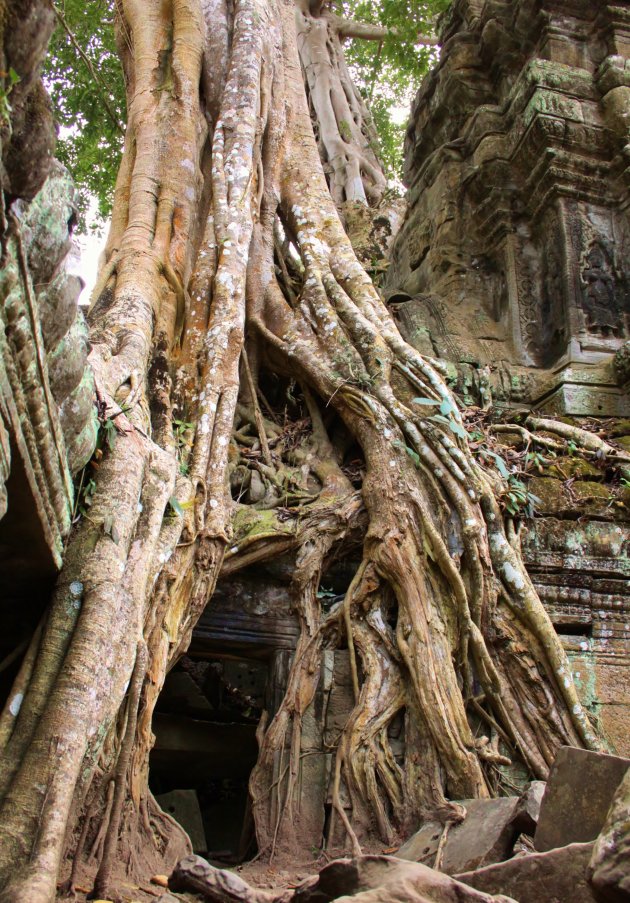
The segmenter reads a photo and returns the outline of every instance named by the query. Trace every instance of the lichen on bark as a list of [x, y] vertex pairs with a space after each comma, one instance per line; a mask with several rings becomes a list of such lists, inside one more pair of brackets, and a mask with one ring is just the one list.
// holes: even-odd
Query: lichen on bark
[[[0, 773], [0, 901], [51, 901], [64, 853], [101, 864], [97, 891], [111, 894], [116, 877], [107, 864], [113, 848], [132, 876], [166, 869], [186, 850], [186, 841], [149, 795], [147, 782], [152, 713], [167, 671], [187, 647], [194, 624], [210, 598], [222, 566], [233, 571], [288, 549], [296, 555], [292, 591], [302, 628], [285, 698], [269, 724], [261, 724], [259, 758], [250, 783], [260, 853], [300, 843], [294, 801], [302, 718], [315, 692], [323, 647], [348, 644], [357, 702], [336, 749], [333, 807], [354, 850], [371, 834], [388, 841], [424, 815], [439, 816], [445, 824], [462, 817], [452, 800], [491, 794], [491, 771], [509, 755], [543, 778], [560, 744], [597, 746], [598, 741], [578, 699], [564, 652], [522, 563], [517, 540], [497, 502], [501, 480], [475, 460], [439, 365], [407, 344], [351, 249], [322, 168], [298, 55], [294, 5], [286, 0], [173, 0], [169, 3], [122, 0], [117, 5], [119, 40], [127, 85], [129, 118], [108, 243], [90, 311], [91, 355], [102, 419], [114, 424], [116, 438], [99, 463], [91, 511], [74, 528], [51, 607], [30, 651], [21, 707], [5, 726]], [[237, 544], [231, 540], [237, 505], [229, 492], [233, 430], [254, 424], [264, 460], [259, 469], [277, 505], [291, 467], [302, 470], [308, 498], [294, 500], [292, 529], [262, 506]], [[261, 381], [270, 374], [295, 383], [311, 422], [299, 448], [285, 454], [270, 449], [273, 411], [263, 412]], [[317, 592], [328, 555], [350, 541], [360, 548], [360, 563], [342, 604], [324, 613]], [[361, 453], [364, 478], [354, 487], [331, 435], [332, 420]], [[393, 756], [387, 729], [397, 716], [405, 719], [407, 747], [402, 766]], [[354, 150], [340, 201], [367, 175], [380, 182]], [[343, 780], [353, 808], [349, 817], [338, 797]], [[417, 397], [449, 412], [436, 420]], [[297, 17], [313, 28], [303, 7]]]

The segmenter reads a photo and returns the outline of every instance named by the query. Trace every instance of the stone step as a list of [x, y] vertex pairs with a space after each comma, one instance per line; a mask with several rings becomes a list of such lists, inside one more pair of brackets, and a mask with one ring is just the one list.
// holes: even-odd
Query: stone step
[[454, 876], [459, 881], [491, 895], [502, 894], [525, 903], [594, 903], [595, 899], [585, 874], [593, 849], [593, 843], [580, 844], [576, 843], [547, 852], [521, 856], [476, 870], [458, 874]]
[[537, 851], [543, 852], [575, 843], [585, 843], [595, 840], [603, 826], [614, 795], [630, 764], [630, 760], [619, 757], [566, 746], [560, 748], [551, 770], [541, 805], [539, 818], [534, 838], [534, 845]]

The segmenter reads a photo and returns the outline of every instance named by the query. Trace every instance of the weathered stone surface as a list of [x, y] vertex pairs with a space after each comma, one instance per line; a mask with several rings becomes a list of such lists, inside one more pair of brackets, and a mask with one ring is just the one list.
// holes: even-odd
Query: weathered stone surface
[[539, 820], [541, 806], [546, 788], [546, 782], [542, 781], [532, 781], [525, 790], [519, 800], [514, 815], [514, 824], [518, 831], [528, 835], [533, 836], [537, 824]]
[[[440, 61], [422, 84], [415, 99], [406, 138], [404, 170], [410, 208], [394, 244], [386, 286], [389, 297], [406, 293], [415, 307], [413, 319], [401, 311], [400, 323], [412, 342], [422, 341], [430, 354], [454, 361], [459, 370], [471, 364], [492, 369], [487, 382], [494, 397], [508, 402], [529, 401], [543, 409], [582, 415], [624, 415], [630, 400], [618, 387], [626, 371], [621, 351], [614, 372], [611, 357], [629, 337], [627, 249], [630, 236], [625, 200], [626, 178], [615, 165], [627, 119], [615, 78], [623, 79], [627, 1], [613, 6], [552, 0], [510, 0], [482, 5], [474, 0], [455, 0], [442, 20]], [[553, 367], [546, 380], [525, 376], [525, 371]], [[592, 367], [606, 364], [594, 383]]]
[[163, 810], [168, 813], [184, 828], [190, 839], [195, 853], [204, 853], [208, 851], [201, 813], [196, 791], [189, 789], [177, 789], [167, 793], [156, 796], [156, 801]]
[[[514, 822], [519, 802], [518, 797], [503, 797], [494, 800], [482, 799], [459, 801], [466, 809], [466, 817], [462, 823], [450, 828], [443, 850], [440, 870], [448, 874], [474, 869], [490, 863], [502, 861], [511, 853], [513, 844], [520, 830]], [[433, 865], [442, 832], [440, 824], [429, 823], [424, 826], [397, 851], [397, 858]]]
[[[66, 273], [63, 265], [71, 243], [71, 229], [76, 217], [76, 191], [65, 169], [59, 164], [47, 162], [48, 179], [30, 203], [14, 201], [6, 239], [7, 253], [0, 279], [0, 385], [0, 412], [20, 461], [13, 461], [13, 473], [23, 468], [33, 500], [21, 499], [22, 516], [37, 518], [55, 564], [60, 565], [62, 542], [69, 528], [73, 499], [72, 474], [85, 464], [93, 451], [97, 431], [93, 379], [87, 363], [88, 344], [86, 327], [77, 306], [79, 284], [76, 278]], [[35, 12], [40, 4], [31, 2], [25, 18], [38, 33], [50, 11], [39, 21]], [[15, 88], [26, 88], [27, 76]], [[35, 161], [28, 158], [28, 164], [36, 169]]]
[[542, 852], [573, 843], [582, 843], [593, 841], [601, 830], [616, 791], [630, 765], [630, 760], [570, 747], [562, 747], [558, 753], [550, 774], [542, 804], [534, 841], [536, 849]]
[[510, 898], [501, 895], [491, 896], [417, 863], [406, 862], [389, 856], [368, 855], [353, 859], [334, 860], [322, 869], [318, 876], [308, 878], [295, 888], [275, 893], [253, 888], [237, 875], [227, 870], [217, 869], [197, 856], [186, 857], [178, 865], [169, 881], [171, 890], [190, 890], [215, 903], [330, 903], [334, 900], [361, 903], [491, 903], [515, 903]]
[[318, 883], [305, 887], [303, 892], [298, 888], [293, 899], [296, 903], [327, 903], [334, 900], [340, 903], [439, 903], [481, 903], [492, 900], [498, 903], [509, 903], [511, 898], [503, 895], [488, 896], [483, 892], [469, 888], [444, 874], [417, 863], [403, 862], [396, 858], [383, 856], [364, 856], [359, 859], [335, 861], [320, 872]]
[[11, 68], [19, 75], [19, 80], [13, 85], [10, 96], [10, 130], [8, 136], [3, 135], [1, 162], [3, 190], [11, 197], [18, 197], [30, 200], [41, 187], [48, 174], [55, 142], [55, 130], [50, 101], [41, 81], [40, 72], [55, 21], [54, 11], [46, 0], [5, 0], [2, 7], [0, 43], [0, 68], [3, 80]]
[[604, 473], [601, 468], [596, 467], [593, 463], [582, 458], [576, 457], [563, 457], [555, 459], [549, 468], [549, 472], [551, 476], [557, 477], [565, 481], [571, 479], [578, 481], [583, 480], [590, 480], [601, 481], [604, 477]]
[[587, 869], [593, 847], [592, 843], [582, 844], [575, 843], [568, 846], [546, 852], [527, 855], [476, 871], [456, 875], [457, 879], [489, 894], [502, 893], [515, 898], [521, 903], [592, 903], [595, 899], [587, 877]]
[[[393, 248], [384, 291], [403, 334], [422, 353], [448, 361], [448, 381], [465, 400], [485, 407], [531, 407], [554, 414], [628, 418], [630, 395], [625, 388], [630, 370], [630, 222], [626, 200], [628, 171], [615, 163], [628, 135], [628, 0], [611, 5], [559, 0], [506, 0], [500, 3], [454, 0], [443, 18], [440, 62], [423, 82], [414, 102], [406, 139], [405, 170], [409, 208]], [[584, 653], [587, 664], [579, 667], [581, 689], [617, 750], [630, 751], [630, 712], [625, 701], [601, 702], [606, 689], [604, 664], [613, 659], [626, 667], [630, 661], [629, 503], [603, 463], [561, 453], [529, 482], [529, 491], [540, 498], [535, 521], [523, 530], [523, 553], [529, 573], [569, 651]], [[609, 423], [617, 438], [630, 434]]]
[[589, 863], [588, 872], [596, 897], [604, 903], [627, 903], [630, 899], [630, 869], [628, 865], [630, 858], [630, 771], [627, 772], [618, 789], [607, 816], [605, 824], [594, 845], [593, 854]]
[[440, 823], [431, 821], [426, 823], [405, 842], [395, 853], [398, 858], [430, 865], [434, 863], [443, 829]]

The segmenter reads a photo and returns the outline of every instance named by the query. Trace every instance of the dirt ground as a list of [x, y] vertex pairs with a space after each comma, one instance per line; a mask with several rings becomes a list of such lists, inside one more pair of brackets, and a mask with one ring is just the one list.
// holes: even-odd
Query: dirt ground
[[[350, 851], [336, 850], [334, 857], [323, 854], [316, 858], [298, 862], [291, 861], [285, 856], [278, 854], [270, 864], [268, 861], [254, 860], [229, 868], [254, 887], [270, 891], [278, 891], [295, 886], [310, 875], [317, 874], [329, 861], [351, 855]], [[157, 876], [149, 883], [138, 886], [123, 879], [118, 882], [119, 898], [111, 903], [154, 903], [168, 889], [160, 882], [167, 876]], [[59, 902], [73, 900], [73, 903], [87, 903], [92, 884], [87, 876], [79, 876], [74, 896], [64, 894], [60, 891], [57, 898]], [[175, 897], [185, 903], [198, 903], [204, 898], [199, 895], [183, 893], [171, 893]], [[365, 848], [363, 852], [393, 854], [396, 848], [384, 848], [379, 846], [372, 849]], [[215, 861], [216, 868], [226, 868], [224, 864]], [[110, 903], [108, 900], [92, 901], [88, 903]]]

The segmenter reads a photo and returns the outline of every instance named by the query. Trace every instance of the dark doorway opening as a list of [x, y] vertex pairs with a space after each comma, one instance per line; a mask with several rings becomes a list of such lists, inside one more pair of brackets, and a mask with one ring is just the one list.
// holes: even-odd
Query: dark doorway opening
[[49, 601], [57, 575], [57, 568], [51, 549], [54, 538], [54, 532], [47, 520], [41, 501], [38, 507], [19, 449], [11, 442], [11, 472], [6, 482], [7, 512], [0, 520], [0, 572], [2, 579], [0, 598], [0, 711], [7, 700], [28, 645]]
[[242, 862], [256, 854], [255, 836], [248, 789], [249, 776], [257, 758], [256, 728], [265, 704], [268, 681], [268, 667], [265, 661], [235, 657], [228, 654], [206, 659], [184, 656], [168, 675], [154, 715], [153, 725], [156, 741], [150, 760], [150, 787], [160, 806], [181, 824], [190, 836], [195, 852], [223, 864]]

